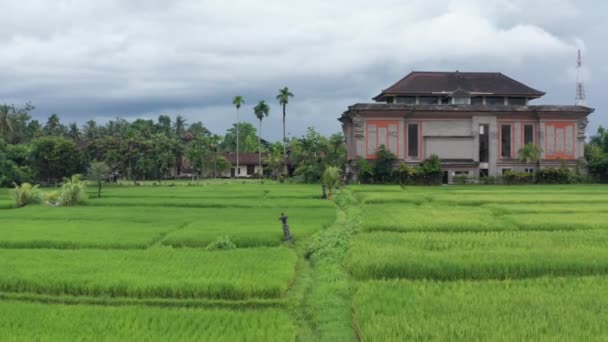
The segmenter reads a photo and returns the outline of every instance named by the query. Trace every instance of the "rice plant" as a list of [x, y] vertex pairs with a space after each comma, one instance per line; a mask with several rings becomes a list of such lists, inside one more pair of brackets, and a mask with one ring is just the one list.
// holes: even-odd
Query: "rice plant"
[[101, 296], [147, 298], [153, 297], [166, 298], [199, 298], [222, 299], [279, 298], [285, 293], [294, 274], [296, 255], [291, 249], [275, 248], [241, 249], [213, 252], [189, 249], [156, 248], [145, 250], [57, 250], [35, 249], [5, 249], [0, 251], [0, 291], [79, 296]]
[[608, 298], [605, 294], [608, 288], [608, 277], [573, 277], [569, 278], [545, 278], [511, 281], [468, 281], [446, 282], [390, 280], [384, 281], [373, 281], [362, 283], [354, 297], [355, 328], [359, 331], [359, 339], [365, 341], [426, 341], [430, 340], [445, 341], [604, 341], [608, 333]]
[[138, 306], [120, 306], [116, 307], [81, 305], [44, 304], [10, 301], [0, 301], [0, 330], [2, 334], [2, 340], [37, 341], [81, 341], [85, 340], [108, 341], [270, 341], [295, 341], [295, 326], [291, 317], [284, 311], [279, 309], [235, 310], [212, 308], [165, 308]]
[[411, 233], [407, 234], [389, 233], [362, 234], [356, 237], [349, 251], [346, 266], [353, 275], [359, 279], [374, 279], [397, 278], [450, 280], [463, 279], [510, 279], [551, 275], [556, 276], [608, 274], [608, 230], [591, 230], [587, 231], [456, 233]]

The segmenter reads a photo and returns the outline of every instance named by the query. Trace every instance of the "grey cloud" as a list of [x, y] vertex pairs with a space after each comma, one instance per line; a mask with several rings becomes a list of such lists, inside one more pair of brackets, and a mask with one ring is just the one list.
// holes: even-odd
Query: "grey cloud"
[[279, 139], [280, 115], [274, 96], [278, 88], [288, 85], [296, 94], [288, 111], [289, 128], [293, 135], [301, 135], [307, 126], [315, 126], [326, 135], [340, 130], [336, 117], [351, 103], [366, 101], [413, 69], [502, 71], [548, 93], [545, 102], [572, 103], [574, 94], [573, 68], [576, 47], [584, 47], [587, 61], [589, 105], [598, 108], [590, 126], [593, 131], [599, 124], [608, 125], [601, 112], [608, 101], [602, 96], [607, 78], [606, 53], [603, 42], [606, 25], [600, 17], [608, 9], [608, 5], [590, 1], [581, 2], [541, 0], [533, 2], [521, 0], [367, 1], [209, 1], [182, 0], [174, 1], [86, 1], [0, 0], [4, 20], [0, 21], [0, 102], [24, 103], [31, 100], [37, 107], [36, 116], [44, 121], [51, 112], [58, 112], [65, 121], [84, 122], [91, 118], [103, 120], [115, 117], [154, 117], [161, 113], [184, 114], [192, 121], [201, 120], [220, 134], [235, 120], [230, 100], [236, 93], [246, 96], [249, 106], [263, 98], [271, 103], [273, 112], [265, 124], [268, 139]]

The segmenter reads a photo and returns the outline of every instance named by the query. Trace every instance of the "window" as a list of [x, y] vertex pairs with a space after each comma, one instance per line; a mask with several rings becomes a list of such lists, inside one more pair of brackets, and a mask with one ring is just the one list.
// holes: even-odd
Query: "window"
[[255, 165], [247, 165], [247, 175], [251, 176], [252, 175], [255, 173]]
[[489, 124], [481, 124], [479, 127], [479, 162], [484, 163], [489, 162]]
[[489, 169], [480, 169], [480, 178], [487, 177], [489, 177]]
[[520, 97], [509, 97], [508, 99], [508, 103], [511, 105], [526, 105], [526, 98]]
[[524, 172], [530, 174], [534, 174], [535, 171], [534, 168], [525, 168]]
[[394, 97], [387, 97], [386, 99], [386, 103], [390, 104], [394, 102]]
[[532, 125], [525, 125], [524, 128], [524, 145], [531, 143], [534, 143], [534, 126]]
[[482, 105], [483, 103], [483, 97], [479, 96], [477, 97], [472, 97], [471, 100], [471, 104], [474, 105]]
[[408, 104], [416, 104], [416, 97], [414, 96], [400, 96], [395, 98], [395, 103]]
[[409, 124], [408, 127], [408, 156], [411, 157], [417, 158], [419, 155], [419, 133], [418, 124]]
[[504, 105], [504, 97], [488, 96], [490, 97], [486, 97], [486, 105]]
[[374, 159], [378, 149], [382, 145], [384, 145], [386, 149], [399, 156], [399, 149], [398, 145], [399, 139], [399, 123], [396, 121], [374, 120], [368, 120], [366, 123], [366, 143], [367, 159]]
[[511, 156], [511, 125], [502, 125], [501, 128], [501, 156], [506, 158], [510, 158]]
[[442, 98], [441, 99], [441, 104], [447, 105], [445, 104], [451, 104], [451, 98], [449, 97], [444, 97]]
[[454, 97], [453, 100], [453, 104], [460, 105], [466, 105], [470, 103], [470, 98], [466, 97]]
[[419, 99], [419, 104], [438, 104], [438, 97], [434, 96], [420, 96]]

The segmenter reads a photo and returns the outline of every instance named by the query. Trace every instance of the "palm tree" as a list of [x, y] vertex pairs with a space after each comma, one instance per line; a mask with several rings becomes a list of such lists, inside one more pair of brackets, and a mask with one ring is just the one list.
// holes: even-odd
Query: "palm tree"
[[79, 141], [81, 137], [81, 134], [79, 129], [76, 123], [71, 123], [69, 126], [68, 130], [68, 134], [71, 139], [75, 141]]
[[259, 175], [260, 180], [262, 176], [262, 167], [261, 148], [262, 148], [261, 144], [262, 122], [263, 118], [268, 116], [270, 108], [263, 99], [254, 107], [254, 112], [259, 121], [259, 145], [258, 149], [259, 159], [259, 169], [258, 171]]
[[527, 164], [531, 162], [534, 162], [539, 160], [541, 156], [542, 150], [541, 148], [532, 143], [528, 143], [518, 151], [518, 160]]
[[527, 164], [531, 162], [537, 162], [537, 172], [540, 168], [540, 161], [542, 153], [542, 149], [533, 143], [529, 143], [524, 145], [521, 149], [518, 150], [518, 160]]
[[11, 113], [11, 107], [7, 105], [0, 105], [0, 136], [8, 136], [8, 134], [12, 131], [13, 127], [12, 122], [13, 121]]
[[340, 184], [340, 180], [341, 170], [337, 167], [329, 166], [324, 172], [321, 178], [323, 184], [328, 192], [328, 199], [331, 200], [333, 192]]
[[182, 115], [178, 115], [175, 120], [174, 127], [176, 137], [181, 140], [183, 139], [186, 129], [186, 120]]
[[287, 173], [287, 168], [286, 145], [286, 127], [285, 123], [286, 115], [286, 106], [288, 103], [290, 97], [294, 97], [294, 94], [290, 92], [288, 87], [283, 87], [285, 88], [280, 89], [278, 94], [276, 97], [279, 103], [282, 107], [283, 113], [282, 121], [283, 125], [283, 150], [284, 168], [284, 172]]
[[237, 115], [236, 136], [236, 170], [235, 174], [237, 179], [239, 178], [240, 169], [239, 168], [239, 113], [241, 105], [245, 103], [244, 97], [239, 95], [240, 96], [235, 96], [232, 102], [232, 103], [237, 109]]

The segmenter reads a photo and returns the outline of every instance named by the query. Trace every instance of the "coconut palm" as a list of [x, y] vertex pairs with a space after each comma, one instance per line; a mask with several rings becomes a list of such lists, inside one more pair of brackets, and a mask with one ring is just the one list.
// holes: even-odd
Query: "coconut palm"
[[260, 100], [254, 108], [254, 115], [258, 118], [259, 122], [259, 144], [258, 148], [259, 160], [259, 169], [258, 171], [259, 175], [260, 180], [262, 176], [262, 167], [261, 148], [262, 150], [261, 142], [262, 126], [262, 122], [263, 118], [268, 116], [270, 108], [269, 107], [264, 100]]
[[11, 113], [11, 107], [7, 105], [0, 105], [0, 136], [2, 137], [6, 137], [11, 132], [13, 128], [13, 124], [12, 123], [13, 121]]
[[237, 114], [236, 135], [236, 173], [235, 171], [236, 178], [239, 178], [240, 169], [239, 168], [239, 114], [240, 108], [245, 102], [244, 97], [239, 95], [234, 97], [232, 102], [235, 106], [237, 109]]
[[276, 97], [279, 103], [282, 107], [283, 115], [282, 119], [283, 127], [283, 152], [284, 172], [287, 173], [287, 167], [286, 144], [286, 123], [285, 125], [286, 117], [286, 106], [288, 103], [290, 97], [294, 97], [294, 94], [290, 92], [289, 87], [285, 87], [281, 89]]

